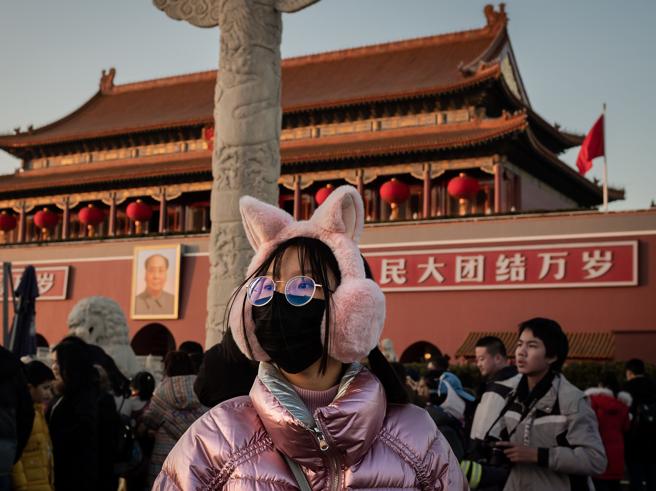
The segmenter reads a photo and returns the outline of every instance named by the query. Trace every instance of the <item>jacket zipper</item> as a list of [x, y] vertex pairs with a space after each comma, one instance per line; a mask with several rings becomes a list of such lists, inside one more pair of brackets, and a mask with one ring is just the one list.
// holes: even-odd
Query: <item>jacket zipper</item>
[[329, 446], [326, 439], [324, 434], [317, 425], [317, 426], [311, 429], [312, 432], [317, 440], [319, 447], [322, 452], [326, 452], [329, 448]]
[[339, 491], [341, 482], [341, 477], [340, 466], [338, 462], [337, 458], [333, 458], [329, 458], [331, 468], [332, 466], [333, 477], [330, 481], [331, 486], [329, 487], [333, 491]]
[[[339, 491], [341, 483], [341, 478], [340, 465], [337, 457], [327, 454], [326, 459], [328, 463], [327, 467], [329, 471], [328, 478], [328, 488], [332, 491]], [[327, 452], [330, 448], [330, 447], [320, 426], [318, 419], [316, 419], [316, 426], [312, 430], [319, 444], [319, 447], [322, 452]]]

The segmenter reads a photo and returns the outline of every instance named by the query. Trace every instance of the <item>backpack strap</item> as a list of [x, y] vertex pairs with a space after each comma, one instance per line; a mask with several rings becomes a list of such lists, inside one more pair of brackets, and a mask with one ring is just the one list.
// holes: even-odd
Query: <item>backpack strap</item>
[[285, 453], [280, 452], [283, 456], [294, 476], [299, 486], [300, 491], [312, 491], [306, 477], [302, 471], [299, 464], [294, 461], [284, 454]]

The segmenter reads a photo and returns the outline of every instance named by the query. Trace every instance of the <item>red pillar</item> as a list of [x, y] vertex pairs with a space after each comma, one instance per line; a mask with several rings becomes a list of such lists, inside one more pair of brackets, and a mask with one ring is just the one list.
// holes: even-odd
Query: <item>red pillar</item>
[[423, 171], [423, 205], [422, 218], [426, 219], [430, 217], [431, 205], [431, 169], [429, 164]]
[[24, 203], [21, 202], [19, 212], [18, 235], [18, 243], [24, 243], [26, 239], [27, 218], [26, 215], [26, 207]]
[[494, 163], [494, 213], [501, 213], [503, 210], [503, 166], [499, 163]]
[[64, 199], [63, 215], [62, 220], [62, 239], [66, 241], [69, 237], [69, 233], [70, 211], [70, 201], [68, 197]]
[[293, 214], [295, 219], [299, 221], [301, 214], [301, 176], [297, 174], [294, 178], [294, 199]]
[[356, 184], [358, 193], [359, 193], [364, 203], [364, 170], [361, 169], [357, 171], [357, 182]]
[[108, 235], [111, 237], [116, 235], [116, 196], [113, 192], [110, 198], [109, 224], [108, 225]]

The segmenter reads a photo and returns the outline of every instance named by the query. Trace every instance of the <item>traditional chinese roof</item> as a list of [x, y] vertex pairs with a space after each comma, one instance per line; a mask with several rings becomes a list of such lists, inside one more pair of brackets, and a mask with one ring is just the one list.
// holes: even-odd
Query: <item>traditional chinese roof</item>
[[[524, 111], [513, 115], [507, 114], [499, 118], [475, 120], [462, 123], [358, 133], [283, 141], [281, 147], [282, 173], [291, 166], [306, 165], [341, 166], [340, 161], [358, 160], [362, 164], [366, 158], [379, 158], [398, 155], [427, 154], [438, 156], [447, 152], [453, 155], [504, 139], [517, 138], [537, 159], [529, 159], [525, 170], [543, 179], [585, 207], [601, 203], [601, 191], [598, 186], [582, 177], [540, 144], [531, 131], [528, 116]], [[103, 189], [118, 186], [141, 185], [145, 182], [164, 183], [193, 176], [197, 179], [210, 179], [211, 155], [210, 151], [202, 151], [81, 164], [59, 166], [0, 176], [0, 197], [7, 199], [23, 196], [32, 196], [85, 189]], [[623, 192], [611, 190], [610, 197], [616, 199], [623, 197]], [[516, 141], [511, 148], [519, 147]], [[122, 172], [129, 167], [130, 173]]]
[[585, 136], [583, 135], [563, 131], [558, 124], [552, 124], [548, 122], [541, 116], [529, 105], [523, 101], [510, 89], [506, 80], [504, 77], [500, 77], [499, 82], [496, 86], [501, 92], [505, 100], [509, 101], [510, 107], [514, 110], [524, 110], [527, 114], [534, 132], [537, 134], [541, 142], [553, 152], [560, 153], [565, 150], [572, 147], [581, 145]]
[[348, 159], [358, 159], [363, 157], [415, 153], [431, 150], [444, 150], [476, 146], [525, 129], [528, 123], [524, 114], [518, 114], [514, 116], [490, 119], [474, 120], [463, 123], [414, 128], [409, 128], [323, 137], [316, 139], [307, 139], [285, 142], [281, 145], [282, 162], [288, 164], [297, 163], [320, 162]]
[[[202, 179], [211, 180], [211, 152], [205, 151], [186, 154], [175, 154], [160, 156], [123, 159], [107, 162], [96, 163], [91, 166], [87, 164], [77, 164], [20, 172], [10, 175], [0, 176], [0, 198], [9, 199], [26, 196], [41, 196], [83, 190], [88, 191], [110, 189], [120, 186], [130, 187], [184, 182], [188, 179], [195, 181]], [[129, 167], [129, 172], [124, 171]]]
[[[613, 333], [607, 332], [574, 332], [572, 333], [567, 333], [569, 344], [569, 349], [568, 360], [609, 360], [613, 359], [615, 350], [615, 341]], [[457, 351], [455, 356], [471, 359], [475, 357], [475, 346], [477, 341], [484, 336], [495, 336], [502, 340], [510, 357], [514, 359], [514, 351], [518, 336], [516, 332], [491, 331], [493, 332], [471, 332]]]
[[[581, 205], [586, 206], [600, 205], [603, 200], [602, 189], [598, 184], [583, 177], [574, 169], [561, 160], [537, 138], [535, 131], [530, 127], [522, 135], [521, 141], [529, 156], [537, 155], [540, 159], [530, 159], [526, 162], [516, 158], [514, 161], [519, 164], [524, 164], [524, 169], [539, 179], [549, 184], [554, 189], [562, 193]], [[609, 187], [608, 191], [609, 201], [622, 200], [625, 196], [625, 190]], [[520, 150], [520, 146], [516, 145], [509, 149], [509, 153]]]
[[[498, 12], [488, 5], [484, 10], [488, 22], [483, 28], [286, 59], [282, 64], [282, 104], [285, 114], [380, 101], [404, 99], [459, 91], [501, 78], [499, 55], [508, 44], [507, 19], [503, 5]], [[99, 91], [79, 108], [63, 118], [43, 127], [12, 135], [0, 136], [0, 148], [20, 157], [30, 147], [110, 137], [180, 127], [209, 124], [213, 121], [213, 100], [216, 70], [114, 86], [114, 69], [102, 76]], [[551, 128], [556, 138], [567, 139], [567, 135], [558, 138], [558, 131]], [[530, 117], [543, 121], [531, 111]], [[571, 144], [580, 144], [572, 139]]]

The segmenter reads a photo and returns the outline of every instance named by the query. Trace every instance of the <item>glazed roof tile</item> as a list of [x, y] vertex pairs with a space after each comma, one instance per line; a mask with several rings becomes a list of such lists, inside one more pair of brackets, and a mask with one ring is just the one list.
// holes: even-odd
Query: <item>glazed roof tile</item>
[[[282, 105], [285, 113], [365, 102], [414, 97], [425, 94], [456, 91], [500, 75], [498, 62], [487, 63], [497, 54], [498, 47], [506, 37], [505, 20], [478, 29], [286, 59], [282, 64]], [[213, 120], [213, 100], [216, 70], [113, 86], [113, 79], [77, 110], [54, 123], [21, 134], [0, 136], [0, 147], [7, 148], [47, 144], [199, 124], [210, 124]]]

